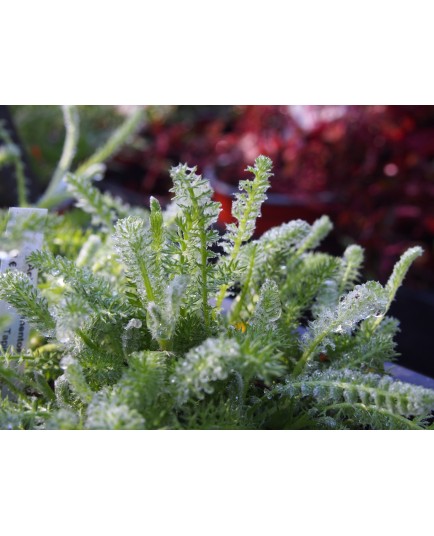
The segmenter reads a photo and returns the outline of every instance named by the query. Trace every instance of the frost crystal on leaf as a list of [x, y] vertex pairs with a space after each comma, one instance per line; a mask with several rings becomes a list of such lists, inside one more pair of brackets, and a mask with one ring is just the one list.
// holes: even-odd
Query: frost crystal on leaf
[[260, 329], [274, 329], [276, 323], [281, 316], [281, 307], [279, 293], [276, 283], [271, 280], [266, 280], [262, 286], [260, 291], [259, 298], [254, 314], [250, 323], [254, 327]]
[[176, 387], [177, 393], [177, 401], [179, 405], [185, 403], [190, 396], [194, 396], [200, 399], [213, 392], [213, 383], [219, 380], [223, 380], [227, 378], [230, 371], [230, 363], [239, 355], [240, 349], [238, 343], [231, 339], [218, 339], [210, 338], [196, 348], [187, 353], [184, 359], [180, 361], [177, 365], [171, 380]]
[[372, 317], [378, 317], [385, 313], [388, 301], [388, 293], [379, 283], [371, 281], [365, 284], [356, 286], [353, 291], [344, 296], [336, 307], [331, 309], [323, 309], [316, 320], [312, 321], [309, 326], [308, 330], [303, 337], [303, 347], [306, 348], [317, 340], [321, 343], [321, 348], [325, 348], [326, 344], [333, 344], [331, 338], [331, 334], [346, 334], [351, 333], [360, 321]]

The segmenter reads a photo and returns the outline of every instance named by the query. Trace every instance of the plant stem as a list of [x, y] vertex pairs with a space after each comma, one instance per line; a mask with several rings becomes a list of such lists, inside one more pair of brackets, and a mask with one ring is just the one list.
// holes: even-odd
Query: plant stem
[[[199, 231], [200, 235], [201, 253], [201, 268], [202, 284], [201, 293], [205, 327], [208, 328], [210, 323], [209, 314], [208, 294], [207, 277], [207, 260], [208, 256], [207, 253], [206, 234], [201, 224]], [[193, 189], [189, 187], [188, 189], [195, 214], [196, 218], [200, 223], [201, 210], [198, 203]]]
[[346, 268], [342, 278], [340, 282], [338, 292], [339, 290], [339, 295], [340, 295], [344, 292], [347, 279], [351, 270], [351, 267], [350, 262], [347, 262]]
[[312, 357], [314, 352], [323, 339], [327, 336], [329, 332], [325, 332], [312, 341], [310, 345], [306, 348], [301, 357], [297, 363], [292, 373], [292, 376], [295, 377], [299, 376], [303, 371], [306, 364]]
[[13, 141], [8, 132], [0, 121], [0, 138], [2, 138], [7, 146], [13, 148], [13, 153], [11, 157], [15, 170], [15, 175], [17, 191], [17, 196], [18, 206], [23, 207], [28, 206], [27, 194], [25, 181], [25, 177], [24, 166], [21, 157], [21, 153], [19, 147], [13, 143]]
[[63, 179], [69, 170], [76, 152], [76, 150], [79, 138], [79, 117], [77, 108], [74, 106], [62, 106], [66, 135], [61, 157], [47, 189], [39, 202], [40, 207], [48, 200], [54, 198], [55, 195], [60, 193], [64, 187]]
[[161, 351], [171, 352], [173, 348], [173, 343], [171, 339], [159, 339], [158, 342]]
[[[242, 244], [248, 220], [252, 209], [253, 201], [253, 195], [248, 197], [248, 199], [242, 220], [239, 222], [237, 235], [235, 239], [233, 247], [229, 259], [229, 263], [234, 262], [238, 256], [240, 248]], [[216, 300], [216, 310], [219, 311], [220, 310], [227, 291], [230, 285], [228, 284], [223, 284], [220, 288], [220, 290]]]
[[255, 262], [255, 255], [257, 248], [256, 245], [252, 250], [252, 254], [250, 259], [248, 271], [246, 279], [241, 291], [239, 298], [234, 307], [233, 311], [231, 315], [231, 322], [238, 320], [249, 289], [253, 273], [253, 270]]
[[[405, 424], [406, 427], [418, 430], [422, 430], [423, 428], [412, 421], [400, 415], [397, 415], [388, 411], [387, 410], [375, 407], [370, 408], [376, 412], [395, 420], [401, 423]], [[364, 404], [360, 403], [338, 403], [327, 406], [323, 409], [326, 411], [344, 409], [351, 409], [349, 410], [360, 409], [369, 411], [370, 407]]]
[[155, 297], [150, 279], [146, 265], [143, 259], [138, 259], [139, 269], [140, 267], [140, 272], [142, 276], [146, 291], [148, 300], [149, 302], [153, 302], [155, 301]]
[[[139, 127], [143, 121], [145, 116], [145, 110], [141, 107], [132, 115], [126, 119], [101, 148], [97, 149], [95, 153], [88, 159], [80, 165], [74, 173], [77, 175], [82, 175], [86, 173], [91, 166], [102, 163], [118, 151], [123, 144], [127, 141], [128, 137], [134, 133]], [[50, 183], [50, 195], [44, 194], [37, 206], [41, 208], [52, 208], [72, 197], [67, 191], [61, 191], [57, 188], [52, 188]]]
[[28, 206], [27, 194], [26, 190], [25, 179], [24, 166], [20, 156], [17, 156], [15, 160], [15, 166], [17, 185], [17, 189], [18, 203], [20, 207], [24, 207]]
[[124, 121], [121, 125], [110, 137], [104, 145], [100, 148], [88, 159], [79, 166], [75, 173], [80, 176], [87, 171], [92, 165], [100, 163], [106, 160], [118, 150], [138, 128], [144, 120], [145, 114], [145, 109], [141, 107]]

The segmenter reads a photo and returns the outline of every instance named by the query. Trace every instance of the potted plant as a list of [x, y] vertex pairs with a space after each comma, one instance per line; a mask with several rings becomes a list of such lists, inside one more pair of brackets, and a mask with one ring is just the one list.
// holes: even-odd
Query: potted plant
[[[270, 184], [271, 160], [261, 155], [248, 170], [253, 179], [242, 181], [231, 211], [236, 223], [228, 224], [222, 237], [215, 228], [220, 209], [209, 182], [185, 164], [171, 168], [173, 203], [164, 213], [156, 199], [151, 197], [150, 210], [131, 209], [91, 186], [91, 174], [68, 174], [63, 180], [81, 208], [92, 215], [92, 225], [78, 251], [55, 256], [57, 229], [48, 239], [47, 247], [30, 255], [27, 261], [40, 272], [40, 287], [33, 286], [28, 276], [13, 269], [0, 275], [0, 296], [33, 324], [41, 338], [32, 349], [19, 353], [12, 347], [1, 353], [0, 382], [7, 391], [0, 405], [0, 423], [3, 428], [139, 429], [146, 428], [343, 428], [418, 429], [430, 427], [429, 416], [434, 407], [434, 391], [398, 381], [384, 373], [384, 362], [394, 358], [397, 322], [386, 314], [411, 263], [422, 253], [416, 246], [403, 254], [385, 286], [377, 282], [357, 283], [364, 252], [356, 245], [349, 246], [341, 258], [314, 251], [333, 226], [325, 215], [311, 225], [299, 219], [274, 228], [252, 241], [256, 222]], [[234, 297], [227, 314], [222, 309], [228, 296]]]

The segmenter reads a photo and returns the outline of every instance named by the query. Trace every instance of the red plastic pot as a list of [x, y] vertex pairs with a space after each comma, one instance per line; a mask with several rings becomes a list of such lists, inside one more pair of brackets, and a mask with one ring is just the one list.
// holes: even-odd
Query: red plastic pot
[[[289, 195], [271, 192], [267, 194], [267, 199], [262, 207], [261, 216], [257, 221], [255, 235], [259, 236], [269, 229], [295, 219], [301, 219], [311, 223], [321, 216], [326, 214], [333, 218], [337, 208], [332, 195], [326, 192], [318, 194], [309, 198], [293, 197]], [[211, 182], [214, 192], [214, 199], [221, 203], [222, 208], [219, 218], [219, 222], [221, 225], [234, 222], [231, 211], [233, 196], [239, 190], [231, 185], [214, 178]]]

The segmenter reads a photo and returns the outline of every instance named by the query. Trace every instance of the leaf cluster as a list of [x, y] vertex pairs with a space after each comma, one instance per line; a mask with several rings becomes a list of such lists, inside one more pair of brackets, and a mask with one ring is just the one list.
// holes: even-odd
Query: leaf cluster
[[[67, 218], [49, 218], [47, 247], [28, 258], [41, 274], [38, 289], [25, 276], [11, 271], [0, 275], [0, 296], [31, 322], [41, 342], [21, 353], [10, 347], [0, 355], [0, 382], [2, 389], [0, 426], [4, 428], [118, 429], [191, 428], [387, 428], [420, 429], [428, 426], [427, 417], [434, 408], [434, 391], [395, 381], [384, 373], [384, 363], [398, 355], [394, 339], [399, 324], [386, 314], [412, 262], [423, 252], [415, 247], [403, 254], [385, 287], [376, 282], [360, 283], [363, 250], [357, 245], [349, 246], [341, 258], [314, 251], [333, 227], [326, 215], [310, 225], [300, 219], [272, 229], [256, 240], [252, 237], [268, 187], [272, 163], [261, 155], [249, 169], [253, 179], [242, 182], [233, 206], [234, 222], [220, 235], [217, 226], [220, 205], [214, 201], [210, 183], [185, 163], [171, 169], [173, 204], [165, 215], [156, 199], [150, 198], [150, 211], [131, 210], [118, 201], [99, 193], [83, 175], [68, 175], [67, 181], [79, 204], [92, 218], [81, 238], [67, 230], [75, 228]], [[2, 329], [8, 324], [7, 316], [0, 318]]]

